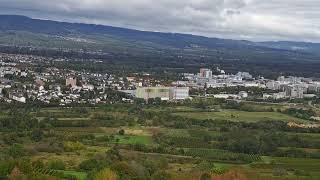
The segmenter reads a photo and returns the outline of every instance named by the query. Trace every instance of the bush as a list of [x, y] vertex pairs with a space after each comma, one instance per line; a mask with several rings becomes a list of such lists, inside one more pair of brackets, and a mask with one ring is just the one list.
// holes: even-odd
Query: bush
[[41, 141], [43, 136], [43, 134], [42, 130], [38, 129], [36, 129], [32, 131], [31, 135], [31, 139], [37, 142]]
[[72, 152], [84, 149], [85, 147], [82, 143], [78, 142], [64, 142], [63, 144], [64, 150], [68, 152]]
[[125, 130], [124, 129], [120, 129], [122, 130], [119, 130], [118, 134], [119, 132], [119, 135], [124, 135], [125, 134]]
[[79, 166], [79, 167], [81, 170], [90, 171], [96, 168], [97, 168], [97, 164], [100, 163], [95, 159], [88, 159], [90, 160], [86, 160], [82, 162], [81, 163]]
[[25, 154], [23, 145], [19, 144], [14, 144], [8, 149], [8, 153], [11, 157], [16, 158], [18, 158], [24, 156]]
[[113, 171], [108, 168], [104, 169], [100, 171], [94, 175], [93, 180], [116, 180], [118, 179], [118, 175]]

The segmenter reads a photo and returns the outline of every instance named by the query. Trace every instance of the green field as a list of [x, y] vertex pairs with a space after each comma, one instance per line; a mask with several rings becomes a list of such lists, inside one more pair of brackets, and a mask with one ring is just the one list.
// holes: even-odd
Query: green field
[[61, 172], [66, 176], [73, 176], [77, 178], [79, 180], [86, 180], [87, 178], [87, 173], [83, 172], [73, 171], [67, 171], [57, 170], [57, 172]]
[[115, 135], [115, 139], [116, 139], [114, 143], [125, 144], [137, 144], [152, 145], [153, 143], [152, 138], [149, 136], [136, 136], [122, 135], [124, 136], [120, 135]]
[[182, 116], [196, 119], [201, 120], [209, 119], [214, 120], [225, 120], [237, 122], [253, 122], [270, 120], [275, 120], [289, 122], [291, 122], [304, 123], [308, 121], [304, 120], [287, 115], [276, 112], [250, 112], [231, 110], [223, 110], [225, 111], [217, 112], [188, 112], [174, 113], [174, 115]]

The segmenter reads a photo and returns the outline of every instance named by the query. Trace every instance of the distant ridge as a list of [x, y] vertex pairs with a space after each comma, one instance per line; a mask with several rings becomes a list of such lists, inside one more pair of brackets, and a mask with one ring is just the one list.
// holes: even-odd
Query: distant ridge
[[179, 69], [185, 72], [185, 69], [193, 70], [202, 67], [212, 67], [221, 66], [228, 72], [247, 71], [257, 75], [267, 75], [272, 77], [280, 75], [279, 73], [308, 77], [315, 76], [320, 77], [319, 69], [320, 65], [320, 44], [316, 43], [279, 41], [280, 42], [254, 42], [242, 40], [237, 40], [213, 38], [186, 34], [154, 32], [142, 31], [124, 28], [100, 25], [75, 23], [61, 22], [46, 20], [33, 19], [24, 16], [8, 15], [0, 15], [0, 52], [15, 54], [27, 54], [51, 57], [90, 59], [97, 59], [105, 61], [115, 66], [118, 65], [134, 69], [140, 69], [158, 71], [166, 71], [172, 69]]
[[320, 44], [314, 43], [279, 41], [281, 42], [262, 42], [258, 43], [241, 40], [231, 40], [227, 39], [211, 38], [186, 34], [153, 32], [135, 30], [124, 28], [100, 25], [75, 23], [60, 22], [49, 20], [32, 19], [26, 16], [14, 15], [0, 15], [0, 31], [24, 31], [37, 34], [37, 33], [50, 35], [69, 36], [91, 35], [95, 36], [104, 35], [113, 36], [124, 39], [138, 41], [144, 41], [166, 46], [170, 46], [178, 48], [185, 48], [193, 45], [208, 48], [238, 48], [243, 47], [252, 49], [252, 47], [263, 47], [284, 50], [295, 50], [305, 52], [318, 52], [320, 48]]

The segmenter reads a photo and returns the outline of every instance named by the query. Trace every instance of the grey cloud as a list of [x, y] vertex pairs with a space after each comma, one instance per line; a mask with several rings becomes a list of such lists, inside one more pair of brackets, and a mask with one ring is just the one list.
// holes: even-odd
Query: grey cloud
[[101, 24], [155, 31], [159, 31], [189, 33], [214, 37], [256, 40], [254, 41], [269, 40], [320, 41], [320, 0], [51, 0], [47, 1], [41, 0], [0, 0], [0, 12], [8, 14], [20, 14], [43, 19]]

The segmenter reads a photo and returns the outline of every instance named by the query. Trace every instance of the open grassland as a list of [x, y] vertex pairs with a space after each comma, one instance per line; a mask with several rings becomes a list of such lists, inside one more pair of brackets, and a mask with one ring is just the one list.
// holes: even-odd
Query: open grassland
[[278, 120], [279, 121], [292, 122], [303, 123], [307, 122], [307, 121], [276, 112], [248, 112], [244, 111], [228, 110], [223, 110], [225, 111], [217, 112], [188, 112], [174, 113], [174, 115], [182, 116], [196, 119], [201, 120], [209, 119], [214, 120], [225, 120], [237, 122], [250, 122]]

